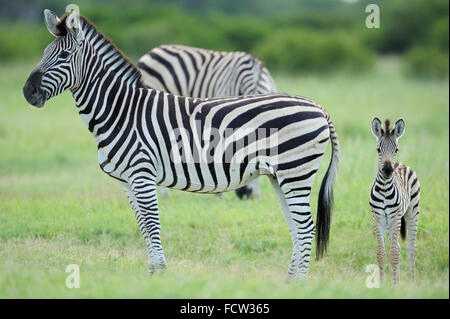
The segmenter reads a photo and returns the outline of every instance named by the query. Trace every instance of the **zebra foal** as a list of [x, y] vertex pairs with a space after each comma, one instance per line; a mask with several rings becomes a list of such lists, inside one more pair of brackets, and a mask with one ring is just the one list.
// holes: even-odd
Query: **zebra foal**
[[369, 201], [373, 215], [373, 222], [378, 245], [377, 258], [381, 280], [383, 280], [386, 259], [385, 242], [386, 229], [388, 230], [391, 243], [390, 258], [392, 270], [392, 282], [395, 284], [399, 282], [399, 271], [400, 253], [399, 236], [404, 240], [407, 235], [407, 249], [412, 279], [415, 279], [415, 262], [417, 251], [415, 243], [418, 225], [420, 194], [420, 187], [418, 179], [414, 171], [409, 167], [394, 161], [398, 150], [398, 139], [403, 135], [405, 123], [401, 118], [396, 122], [394, 128], [390, 129], [390, 121], [386, 120], [383, 128], [379, 119], [375, 118], [372, 123], [372, 131], [377, 139], [378, 167], [377, 175], [372, 187]]
[[[274, 82], [268, 70], [258, 58], [245, 52], [223, 52], [179, 45], [162, 45], [151, 50], [140, 58], [137, 65], [142, 74], [142, 80], [146, 87], [167, 92], [175, 95], [204, 98], [249, 95], [275, 93], [276, 89]], [[247, 185], [235, 190], [238, 197], [259, 198], [260, 194], [259, 185], [259, 180], [255, 179]], [[160, 194], [165, 197], [169, 197], [169, 194], [165, 188], [160, 188]]]
[[[197, 193], [217, 193], [240, 188], [261, 175], [268, 175], [281, 203], [282, 211], [290, 231], [293, 247], [288, 273], [288, 280], [307, 279], [315, 228], [310, 209], [310, 194], [315, 176], [330, 139], [332, 148], [331, 161], [320, 188], [317, 217], [316, 257], [321, 258], [327, 247], [333, 198], [333, 185], [339, 158], [339, 143], [333, 123], [325, 110], [313, 101], [306, 98], [283, 94], [272, 94], [222, 98], [202, 99], [179, 96], [143, 87], [140, 72], [123, 54], [86, 19], [73, 12], [59, 19], [52, 11], [44, 10], [46, 27], [55, 38], [46, 48], [42, 58], [25, 83], [23, 90], [26, 99], [31, 105], [42, 107], [46, 101], [66, 90], [71, 91], [81, 118], [95, 139], [98, 149], [98, 163], [103, 171], [122, 183], [147, 246], [150, 273], [167, 265], [161, 242], [158, 204], [156, 185]], [[210, 152], [211, 136], [218, 146], [212, 153], [213, 161], [197, 161]], [[254, 133], [268, 130], [270, 134], [254, 137]], [[276, 144], [267, 143], [273, 136]]]

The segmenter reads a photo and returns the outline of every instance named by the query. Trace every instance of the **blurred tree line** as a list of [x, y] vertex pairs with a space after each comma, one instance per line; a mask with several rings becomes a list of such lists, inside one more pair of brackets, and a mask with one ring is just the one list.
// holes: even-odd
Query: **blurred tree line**
[[[172, 43], [182, 44], [218, 50], [250, 52], [261, 58], [270, 69], [293, 72], [325, 72], [344, 69], [358, 71], [369, 70], [378, 55], [395, 54], [402, 56], [404, 72], [409, 75], [428, 77], [448, 77], [448, 41], [449, 25], [448, 14], [449, 0], [261, 0], [218, 1], [196, 0], [161, 0], [147, 1], [105, 0], [93, 1], [81, 0], [74, 2], [80, 6], [81, 13], [96, 24], [99, 30], [110, 38], [126, 55], [135, 60], [155, 46]], [[1, 0], [0, 5], [0, 61], [38, 59], [51, 38], [43, 22], [43, 8], [49, 8], [61, 16], [69, 2], [53, 0]], [[368, 29], [365, 25], [367, 14], [364, 9], [370, 2], [380, 6], [380, 29]]]

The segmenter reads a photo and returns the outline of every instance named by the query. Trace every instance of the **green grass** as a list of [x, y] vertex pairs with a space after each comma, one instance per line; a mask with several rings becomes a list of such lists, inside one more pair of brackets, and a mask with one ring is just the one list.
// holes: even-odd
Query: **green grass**
[[[239, 201], [232, 192], [220, 197], [171, 191], [172, 198], [160, 200], [162, 239], [168, 264], [167, 271], [151, 277], [146, 274], [147, 260], [146, 250], [132, 211], [119, 183], [102, 173], [98, 166], [95, 142], [79, 118], [70, 93], [65, 93], [49, 101], [41, 111], [28, 105], [22, 95], [22, 87], [34, 64], [0, 64], [0, 298], [106, 297], [175, 298], [449, 298], [449, 160], [449, 101], [448, 80], [442, 82], [410, 80], [400, 77], [396, 60], [384, 60], [371, 72], [362, 76], [338, 73], [332, 75], [306, 76], [273, 75], [280, 91], [307, 96], [322, 104], [330, 113], [340, 138], [342, 154], [335, 191], [335, 205], [328, 256], [320, 261], [311, 260], [309, 281], [295, 284], [286, 284], [284, 280], [291, 251], [290, 237], [275, 194], [267, 180], [262, 179], [262, 198], [258, 201]], [[417, 283], [411, 284], [404, 245], [402, 243], [401, 284], [393, 288], [388, 280], [378, 289], [366, 288], [366, 265], [376, 264], [376, 244], [368, 201], [370, 187], [376, 173], [375, 139], [371, 133], [370, 123], [374, 116], [395, 120], [401, 117], [405, 120], [406, 130], [400, 141], [399, 159], [416, 170], [421, 183], [421, 209], [418, 238]], [[65, 285], [66, 276], [65, 269], [68, 264], [79, 264], [81, 274], [81, 288], [68, 290]], [[313, 189], [312, 206], [314, 218], [319, 184], [329, 162], [329, 150], [323, 161]], [[391, 275], [388, 264], [387, 276]]]

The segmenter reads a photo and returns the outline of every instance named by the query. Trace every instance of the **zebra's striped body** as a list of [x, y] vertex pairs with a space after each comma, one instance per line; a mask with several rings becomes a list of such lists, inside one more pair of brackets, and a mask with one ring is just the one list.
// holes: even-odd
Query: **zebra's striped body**
[[376, 179], [371, 189], [370, 204], [373, 215], [373, 221], [378, 244], [377, 258], [380, 271], [380, 277], [383, 278], [386, 258], [385, 245], [385, 237], [387, 228], [391, 242], [390, 258], [393, 276], [393, 283], [399, 283], [399, 264], [400, 254], [399, 237], [405, 238], [407, 233], [407, 248], [413, 280], [415, 276], [415, 259], [417, 254], [415, 242], [417, 232], [420, 196], [420, 184], [414, 171], [409, 167], [394, 161], [398, 148], [397, 139], [403, 134], [404, 124], [402, 120], [398, 121], [393, 129], [389, 129], [389, 123], [388, 119], [383, 130], [381, 127], [381, 122], [376, 118], [373, 122], [373, 131], [378, 140], [379, 167]]
[[140, 58], [137, 65], [142, 72], [144, 85], [154, 89], [168, 92], [176, 95], [203, 98], [236, 96], [275, 93], [276, 89], [274, 82], [269, 72], [258, 58], [244, 52], [222, 52], [178, 45], [162, 45], [152, 50]]
[[[156, 184], [192, 192], [215, 193], [239, 188], [261, 174], [268, 175], [279, 197], [292, 237], [294, 247], [288, 274], [289, 279], [307, 278], [310, 252], [315, 231], [309, 205], [309, 197], [314, 178], [327, 145], [328, 139], [332, 139], [332, 159], [319, 194], [317, 250], [318, 257], [324, 252], [328, 239], [329, 221], [332, 198], [332, 187], [338, 159], [338, 141], [332, 122], [324, 109], [309, 99], [282, 94], [210, 99], [200, 99], [177, 96], [168, 93], [136, 86], [140, 81], [139, 72], [86, 18], [81, 18], [79, 27], [75, 22], [77, 17], [75, 13], [65, 16], [60, 20], [51, 11], [45, 10], [47, 28], [57, 37], [47, 48], [41, 62], [31, 74], [24, 88], [24, 95], [31, 104], [41, 107], [46, 100], [66, 89], [71, 89], [81, 118], [95, 138], [98, 148], [98, 160], [103, 171], [122, 182], [147, 245], [149, 256], [149, 271], [165, 267], [166, 263], [161, 244]], [[216, 132], [216, 141], [221, 147], [206, 150], [212, 131]], [[251, 140], [250, 134], [259, 130], [273, 129], [268, 135]], [[208, 152], [214, 161], [195, 160]], [[273, 137], [277, 142], [273, 145], [265, 143]]]
[[[222, 52], [203, 49], [179, 45], [162, 45], [152, 50], [140, 58], [137, 65], [143, 75], [142, 79], [146, 87], [167, 92], [175, 95], [201, 98], [222, 97], [275, 93], [276, 89], [274, 82], [269, 72], [258, 58], [244, 52]], [[259, 183], [257, 178], [247, 185], [235, 191], [239, 197], [246, 196], [252, 198], [259, 198]], [[160, 188], [161, 195], [168, 197], [168, 192]]]

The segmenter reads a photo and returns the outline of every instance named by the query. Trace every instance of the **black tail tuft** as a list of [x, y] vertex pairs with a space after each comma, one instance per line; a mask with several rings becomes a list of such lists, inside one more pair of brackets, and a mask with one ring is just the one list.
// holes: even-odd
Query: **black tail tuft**
[[319, 260], [326, 252], [329, 239], [330, 228], [331, 222], [331, 214], [332, 208], [334, 201], [332, 188], [328, 189], [326, 185], [330, 173], [330, 169], [328, 169], [322, 181], [318, 199], [317, 218], [316, 225], [317, 229], [316, 240], [316, 260]]
[[406, 225], [404, 217], [402, 217], [401, 220], [400, 234], [403, 241], [406, 239]]
[[328, 119], [332, 150], [331, 160], [325, 175], [322, 181], [318, 199], [317, 214], [316, 227], [317, 231], [316, 238], [316, 259], [319, 260], [326, 252], [329, 239], [331, 220], [331, 212], [334, 204], [333, 187], [337, 171], [337, 167], [339, 160], [339, 147], [338, 138], [333, 124], [329, 118]]

